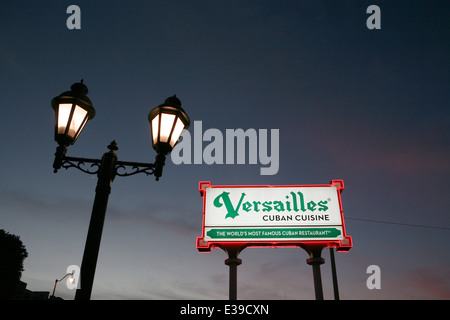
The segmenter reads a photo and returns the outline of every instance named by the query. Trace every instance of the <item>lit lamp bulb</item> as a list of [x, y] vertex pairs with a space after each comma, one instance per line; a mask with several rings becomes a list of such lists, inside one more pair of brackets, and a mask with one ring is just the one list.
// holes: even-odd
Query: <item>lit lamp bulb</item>
[[175, 95], [166, 99], [164, 103], [156, 107], [150, 111], [148, 118], [151, 128], [153, 147], [157, 152], [159, 154], [166, 155], [171, 152], [182, 133], [184, 129], [188, 129], [190, 124], [190, 119], [181, 107], [181, 102]]

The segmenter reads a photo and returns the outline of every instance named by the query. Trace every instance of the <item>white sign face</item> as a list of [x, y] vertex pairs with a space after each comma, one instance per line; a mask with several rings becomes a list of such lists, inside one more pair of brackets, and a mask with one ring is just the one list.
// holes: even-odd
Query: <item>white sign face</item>
[[340, 197], [340, 192], [343, 188], [343, 181], [337, 179], [334, 184], [315, 186], [252, 186], [248, 187], [234, 186], [224, 186], [224, 187], [205, 185], [201, 189], [204, 200], [204, 218], [203, 243], [244, 242], [254, 243], [263, 242], [269, 243], [282, 242], [291, 242], [341, 240], [345, 238]]

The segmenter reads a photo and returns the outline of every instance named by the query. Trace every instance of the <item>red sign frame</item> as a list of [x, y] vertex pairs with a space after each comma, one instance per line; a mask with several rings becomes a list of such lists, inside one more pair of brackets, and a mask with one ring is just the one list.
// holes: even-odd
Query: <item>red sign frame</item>
[[[352, 237], [347, 235], [346, 231], [342, 206], [341, 193], [344, 188], [344, 180], [332, 180], [330, 184], [320, 185], [279, 185], [275, 186], [271, 185], [221, 185], [213, 186], [210, 181], [199, 181], [199, 188], [200, 194], [203, 199], [203, 211], [202, 236], [197, 238], [196, 246], [199, 252], [210, 252], [212, 248], [219, 248], [227, 250], [227, 248], [237, 248], [256, 247], [300, 247], [304, 248], [323, 247], [329, 247], [336, 248], [337, 251], [349, 251], [353, 244], [352, 241]], [[335, 239], [331, 240], [284, 240], [270, 241], [266, 240], [260, 241], [256, 240], [250, 241], [217, 241], [205, 240], [205, 214], [206, 192], [206, 188], [278, 188], [281, 187], [336, 187], [342, 224], [343, 239], [339, 240]]]

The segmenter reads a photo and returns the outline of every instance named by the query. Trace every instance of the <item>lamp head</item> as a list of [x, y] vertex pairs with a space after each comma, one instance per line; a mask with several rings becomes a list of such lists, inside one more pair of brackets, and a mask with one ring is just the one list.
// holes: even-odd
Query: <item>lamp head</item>
[[83, 79], [81, 82], [72, 84], [70, 91], [67, 91], [52, 99], [51, 104], [55, 112], [55, 140], [61, 145], [68, 146], [74, 144], [88, 120], [94, 118], [95, 114], [95, 110], [90, 99], [87, 97], [88, 89], [83, 83]]
[[153, 148], [160, 154], [166, 155], [170, 153], [181, 135], [184, 129], [188, 129], [190, 125], [190, 120], [186, 113], [181, 106], [181, 101], [174, 94], [174, 96], [167, 98], [164, 103], [151, 110], [148, 116], [148, 120], [150, 124], [152, 137]]

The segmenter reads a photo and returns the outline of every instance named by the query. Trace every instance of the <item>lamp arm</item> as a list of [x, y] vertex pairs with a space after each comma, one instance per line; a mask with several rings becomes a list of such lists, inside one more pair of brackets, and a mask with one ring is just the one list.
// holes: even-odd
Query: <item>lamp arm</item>
[[[67, 169], [72, 167], [89, 174], [97, 174], [99, 171], [101, 160], [99, 159], [80, 158], [76, 157], [66, 157], [64, 156], [61, 162], [61, 167], [67, 170]], [[91, 170], [83, 166], [87, 163], [91, 163], [91, 164], [90, 168], [97, 167], [97, 169], [95, 170]], [[55, 171], [57, 170], [55, 167]]]
[[91, 171], [82, 167], [86, 163], [91, 163], [91, 168], [95, 166], [99, 167], [101, 163], [101, 160], [97, 159], [82, 158], [74, 157], [67, 157], [66, 154], [67, 150], [67, 146], [63, 144], [59, 144], [56, 150], [55, 154], [55, 158], [53, 163], [54, 173], [55, 173], [61, 168], [65, 168], [66, 170], [71, 167], [76, 168], [86, 173], [90, 174], [94, 174], [98, 173], [98, 169], [95, 171]]
[[[116, 161], [116, 175], [119, 176], [129, 176], [134, 175], [140, 173], [144, 173], [148, 176], [149, 175], [153, 175], [155, 171], [155, 164], [149, 163], [132, 162], [126, 161]], [[127, 171], [127, 167], [131, 167], [132, 172]], [[123, 172], [118, 171], [122, 168]]]
[[74, 274], [74, 272], [70, 273], [68, 273], [63, 277], [59, 280], [55, 280], [55, 281], [60, 282], [66, 278], [66, 277], [70, 275], [71, 276], [75, 275]]
[[[165, 160], [166, 156], [163, 154], [158, 154], [156, 157], [155, 163], [148, 163], [124, 161], [115, 161], [112, 177], [116, 176], [129, 176], [144, 172], [147, 176], [154, 175], [158, 181], [162, 174], [162, 171], [165, 164]], [[53, 166], [55, 174], [59, 168], [63, 168], [67, 170], [69, 168], [75, 168], [83, 172], [90, 174], [99, 174], [102, 162], [101, 159], [82, 158], [65, 156], [67, 149], [65, 145], [60, 145], [57, 149]], [[117, 148], [114, 140], [108, 148], [110, 148], [110, 152], [114, 152]], [[90, 169], [84, 166], [90, 162]], [[127, 167], [131, 167], [131, 171], [127, 171]], [[96, 170], [92, 169], [93, 167], [97, 167]]]
[[[155, 175], [157, 182], [162, 174], [162, 169], [165, 163], [165, 155], [157, 155], [155, 163], [144, 163], [138, 162], [120, 161], [116, 161], [116, 175], [121, 176], [129, 176], [134, 175], [140, 173], [144, 173], [148, 176], [151, 175]], [[128, 172], [126, 167], [131, 167], [132, 171]], [[119, 169], [123, 169], [125, 172], [119, 172]]]

